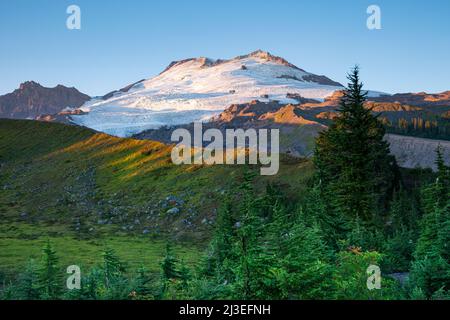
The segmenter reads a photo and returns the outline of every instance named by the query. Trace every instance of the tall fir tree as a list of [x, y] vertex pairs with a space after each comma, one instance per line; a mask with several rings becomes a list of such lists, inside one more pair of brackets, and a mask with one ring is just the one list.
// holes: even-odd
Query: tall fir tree
[[381, 122], [372, 114], [372, 110], [364, 106], [367, 94], [362, 89], [363, 85], [360, 81], [358, 67], [355, 67], [352, 73], [348, 75], [349, 83], [340, 102], [337, 117], [327, 130], [320, 133], [317, 139], [314, 160], [321, 188], [321, 192], [328, 205], [328, 210], [332, 210], [351, 218], [359, 217], [362, 221], [377, 224], [381, 223], [381, 213], [384, 212], [395, 183], [395, 158], [389, 154], [389, 145], [384, 139], [385, 131]]

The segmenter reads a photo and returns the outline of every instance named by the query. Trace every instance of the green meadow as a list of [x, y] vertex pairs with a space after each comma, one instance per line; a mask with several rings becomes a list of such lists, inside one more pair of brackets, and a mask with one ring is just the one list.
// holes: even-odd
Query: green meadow
[[[118, 138], [77, 126], [21, 120], [0, 120], [0, 275], [5, 279], [13, 278], [15, 274], [22, 272], [25, 264], [30, 259], [40, 259], [43, 245], [50, 240], [58, 255], [62, 266], [75, 264], [89, 268], [101, 261], [101, 252], [107, 248], [113, 248], [119, 257], [128, 264], [132, 271], [143, 265], [156, 273], [164, 256], [165, 245], [168, 240], [174, 243], [174, 250], [180, 259], [193, 266], [198, 262], [210, 238], [216, 213], [225, 192], [241, 179], [243, 166], [202, 166], [188, 165], [176, 166], [171, 163], [170, 156], [171, 147], [157, 142]], [[282, 185], [288, 197], [295, 199], [301, 198], [312, 175], [312, 164], [308, 161], [283, 157], [279, 175], [272, 177], [258, 177], [256, 183], [262, 192], [269, 181]], [[174, 208], [180, 211], [176, 214], [167, 213]]]

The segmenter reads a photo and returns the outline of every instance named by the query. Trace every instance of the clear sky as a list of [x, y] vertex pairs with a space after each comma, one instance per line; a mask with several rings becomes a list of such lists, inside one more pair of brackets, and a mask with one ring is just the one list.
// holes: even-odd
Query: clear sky
[[[438, 92], [450, 89], [450, 0], [444, 0], [277, 0], [190, 0], [146, 0], [0, 0], [0, 95], [9, 92], [26, 80], [34, 80], [46, 86], [62, 85], [73, 86], [90, 95], [101, 95], [141, 79], [157, 75], [172, 61], [192, 57], [229, 58], [259, 49], [267, 50], [310, 72], [326, 75], [334, 80], [345, 83], [345, 74], [355, 64], [359, 64], [367, 89], [389, 92]], [[371, 3], [381, 7], [382, 30], [370, 30], [366, 28], [367, 8]], [[66, 29], [67, 7], [76, 3], [81, 9], [81, 30]]]

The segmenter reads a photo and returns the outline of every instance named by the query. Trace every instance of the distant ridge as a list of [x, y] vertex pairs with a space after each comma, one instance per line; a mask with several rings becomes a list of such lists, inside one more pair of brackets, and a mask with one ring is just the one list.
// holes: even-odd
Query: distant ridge
[[15, 118], [19, 119], [34, 118], [44, 114], [54, 114], [60, 112], [66, 108], [78, 108], [91, 98], [87, 95], [82, 93], [76, 89], [58, 85], [53, 88], [44, 87], [38, 83], [33, 81], [28, 81], [20, 84], [19, 88], [8, 94], [0, 96], [0, 118]]

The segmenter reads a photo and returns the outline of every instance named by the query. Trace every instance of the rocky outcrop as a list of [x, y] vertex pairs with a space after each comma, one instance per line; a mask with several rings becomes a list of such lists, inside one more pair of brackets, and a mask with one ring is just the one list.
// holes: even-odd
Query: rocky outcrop
[[267, 113], [261, 116], [258, 120], [269, 120], [275, 122], [273, 123], [282, 124], [308, 125], [318, 124], [316, 121], [308, 120], [301, 116], [294, 105], [287, 105], [274, 112]]
[[103, 96], [102, 97], [103, 100], [105, 100], [109, 99], [115, 95], [117, 93], [124, 93], [128, 92], [131, 88], [140, 83], [146, 80], [144, 79], [141, 80], [126, 86], [118, 90], [113, 91]]
[[341, 86], [343, 85], [339, 83], [332, 80], [325, 76], [321, 75], [316, 75], [310, 74], [312, 75], [307, 75], [302, 77], [303, 80], [305, 81], [317, 83], [323, 85], [337, 86]]
[[325, 112], [321, 112], [315, 116], [319, 119], [332, 120], [333, 120], [338, 116], [337, 112], [331, 111], [323, 111]]
[[55, 114], [60, 112], [67, 107], [71, 108], [75, 108], [79, 107], [87, 101], [91, 99], [89, 96], [80, 92], [74, 88], [70, 88], [60, 85], [53, 88], [46, 88], [33, 81], [28, 81], [20, 85], [20, 87], [11, 93], [0, 96], [0, 118], [15, 118], [19, 119], [34, 118], [44, 114]]
[[82, 115], [86, 114], [86, 113], [79, 109], [64, 109], [64, 110], [58, 113], [54, 114], [46, 114], [40, 115], [36, 117], [36, 120], [40, 121], [49, 122], [56, 122], [68, 124], [74, 124], [71, 119], [70, 115]]
[[450, 141], [436, 140], [398, 135], [388, 134], [384, 137], [389, 143], [391, 152], [396, 158], [399, 165], [406, 168], [414, 168], [418, 167], [425, 168], [431, 168], [436, 171], [436, 166], [435, 162], [436, 158], [436, 150], [439, 145], [442, 149], [444, 159], [450, 166]]

